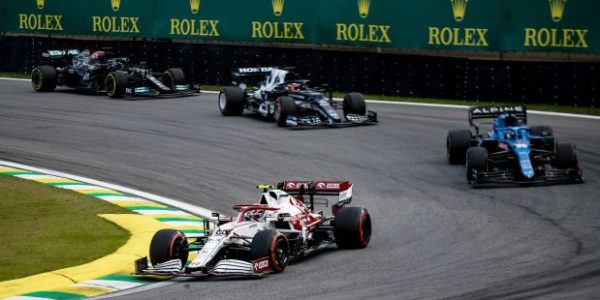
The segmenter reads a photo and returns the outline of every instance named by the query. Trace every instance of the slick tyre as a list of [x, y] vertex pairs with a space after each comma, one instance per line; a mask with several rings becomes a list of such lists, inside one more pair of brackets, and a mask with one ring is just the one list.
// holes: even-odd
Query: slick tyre
[[107, 95], [112, 98], [122, 98], [125, 94], [128, 82], [128, 76], [126, 72], [120, 71], [116, 71], [108, 74], [105, 80], [105, 87]]
[[477, 180], [475, 174], [480, 171], [485, 171], [487, 167], [487, 159], [488, 153], [486, 148], [482, 147], [471, 147], [467, 150], [466, 159], [466, 177], [468, 182], [472, 184], [477, 183]]
[[574, 146], [569, 143], [562, 143], [556, 145], [555, 160], [556, 167], [560, 169], [576, 169], [578, 165], [578, 161]]
[[245, 92], [238, 87], [234, 86], [229, 86], [223, 88], [219, 94], [218, 103], [220, 111], [224, 116], [238, 116], [242, 114], [244, 109], [245, 103]]
[[180, 85], [184, 85], [185, 83], [185, 75], [182, 69], [178, 68], [169, 68], [164, 72], [162, 76], [162, 80], [163, 84], [173, 90], [175, 89], [175, 86]]
[[363, 94], [353, 92], [345, 95], [343, 102], [343, 111], [344, 117], [348, 120], [347, 116], [350, 114], [354, 114], [364, 116], [366, 113], [366, 105]]
[[446, 150], [448, 162], [451, 164], [464, 164], [466, 157], [466, 152], [470, 145], [472, 139], [470, 130], [452, 130], [448, 132], [446, 144]]
[[52, 66], [46, 65], [36, 67], [32, 70], [31, 79], [33, 89], [37, 92], [50, 92], [55, 90], [57, 83], [58, 77], [58, 73], [56, 69]]
[[252, 238], [251, 249], [251, 259], [253, 260], [265, 257], [269, 257], [269, 267], [276, 273], [280, 273], [284, 271], [289, 261], [289, 251], [290, 253], [289, 243], [286, 236], [274, 230], [264, 230], [259, 232]]
[[172, 229], [161, 229], [155, 233], [151, 241], [149, 253], [151, 263], [154, 265], [175, 259], [181, 260], [183, 267], [187, 263], [188, 257], [188, 243], [185, 235], [180, 231]]
[[553, 129], [549, 126], [533, 126], [531, 127], [530, 128], [530, 135], [535, 136], [548, 137], [552, 137], [553, 135]]
[[273, 117], [278, 127], [286, 127], [286, 121], [289, 116], [294, 116], [297, 112], [297, 107], [292, 97], [283, 96], [278, 98], [275, 102], [274, 107], [274, 113]]
[[334, 222], [334, 234], [338, 247], [342, 249], [355, 249], [367, 247], [371, 237], [371, 219], [367, 209], [358, 207], [343, 207], [336, 214]]

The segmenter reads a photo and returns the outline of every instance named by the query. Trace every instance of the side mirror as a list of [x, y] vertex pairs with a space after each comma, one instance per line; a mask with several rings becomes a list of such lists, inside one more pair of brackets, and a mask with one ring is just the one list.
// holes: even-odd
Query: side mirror
[[288, 213], [281, 213], [277, 215], [277, 218], [278, 222], [283, 222], [285, 218], [289, 218], [290, 216], [290, 214]]

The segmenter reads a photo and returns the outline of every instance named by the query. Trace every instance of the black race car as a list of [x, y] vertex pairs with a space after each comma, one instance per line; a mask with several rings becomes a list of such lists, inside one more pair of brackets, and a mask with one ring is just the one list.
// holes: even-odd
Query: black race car
[[[299, 78], [297, 74], [288, 69], [282, 69], [274, 67], [260, 67], [256, 68], [239, 68], [233, 71], [234, 86], [224, 87], [220, 93], [218, 99], [219, 109], [224, 116], [232, 116], [241, 115], [245, 109], [264, 117], [269, 120], [274, 120], [278, 126], [295, 128], [318, 127], [342, 127], [362, 125], [372, 125], [377, 123], [377, 114], [371, 111], [367, 112], [364, 97], [359, 93], [350, 93], [345, 96], [342, 103], [333, 101], [330, 93], [328, 98], [324, 94], [327, 90], [323, 87], [317, 88], [308, 86], [309, 80]], [[344, 120], [335, 109], [342, 108]], [[248, 85], [252, 86], [250, 91], [247, 91]]]
[[87, 50], [81, 51], [73, 49], [70, 50], [52, 50], [42, 53], [42, 65], [35, 67], [32, 71], [31, 77], [33, 89], [38, 92], [47, 92], [52, 91], [58, 86], [63, 86], [95, 92], [104, 92], [112, 98], [119, 98], [126, 95], [131, 96], [135, 95], [144, 96], [160, 96], [171, 95], [175, 96], [192, 95], [199, 92], [198, 86], [191, 87], [186, 84], [184, 72], [178, 68], [171, 68], [162, 73], [155, 73], [143, 63], [136, 65], [131, 64], [129, 59], [125, 57], [113, 57], [112, 53], [105, 51], [96, 51], [92, 53]]

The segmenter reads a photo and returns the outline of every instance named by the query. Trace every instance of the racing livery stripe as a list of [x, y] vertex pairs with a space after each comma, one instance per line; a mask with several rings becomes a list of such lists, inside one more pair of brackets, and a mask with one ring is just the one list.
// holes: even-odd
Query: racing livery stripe
[[[167, 205], [145, 198], [147, 196], [157, 198], [157, 196], [137, 191], [135, 196], [108, 188], [75, 180], [78, 176], [66, 175], [75, 179], [12, 167], [11, 165], [22, 166], [10, 162], [0, 161], [0, 174], [38, 182], [53, 187], [69, 190], [117, 205], [165, 224], [165, 228], [175, 228], [190, 237], [199, 237], [205, 235], [204, 226], [204, 219], [195, 215]], [[82, 299], [153, 283], [157, 281], [123, 274], [115, 274], [90, 280], [82, 281], [60, 289], [44, 290], [12, 296], [4, 299], [23, 300], [62, 299]], [[196, 255], [193, 251], [189, 256], [193, 257]], [[91, 182], [96, 182], [90, 179], [82, 179]], [[63, 174], [53, 171], [46, 171], [52, 173]], [[32, 167], [35, 170], [44, 170]], [[117, 189], [127, 189], [121, 187]]]

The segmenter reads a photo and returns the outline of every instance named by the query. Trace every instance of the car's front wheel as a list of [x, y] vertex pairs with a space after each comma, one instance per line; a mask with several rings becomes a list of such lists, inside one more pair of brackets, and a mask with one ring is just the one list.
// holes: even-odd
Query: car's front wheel
[[121, 98], [125, 95], [128, 81], [128, 76], [126, 72], [120, 71], [116, 71], [108, 74], [105, 80], [105, 87], [107, 95], [112, 98]]
[[184, 267], [187, 262], [189, 252], [188, 247], [188, 243], [185, 235], [180, 231], [172, 229], [161, 229], [155, 233], [151, 241], [149, 251], [151, 264], [155, 265], [175, 259], [179, 259]]
[[273, 117], [278, 127], [285, 127], [288, 116], [294, 116], [297, 112], [296, 104], [293, 98], [286, 96], [282, 96], [277, 99], [274, 104], [274, 112]]
[[290, 253], [289, 243], [286, 237], [281, 233], [274, 230], [264, 230], [259, 232], [252, 238], [251, 249], [251, 256], [252, 260], [268, 257], [270, 268], [276, 273], [280, 273], [284, 271], [289, 261], [289, 251]]
[[576, 169], [578, 165], [578, 161], [574, 146], [570, 143], [560, 143], [556, 145], [555, 160], [555, 164], [557, 168], [564, 169]]
[[348, 120], [348, 114], [360, 115], [362, 116], [366, 114], [366, 105], [363, 94], [353, 92], [346, 95], [343, 100], [343, 111], [344, 117]]
[[477, 182], [477, 172], [485, 171], [487, 167], [487, 160], [488, 152], [486, 148], [482, 147], [471, 147], [467, 149], [466, 158], [466, 177], [469, 183], [473, 184]]
[[174, 91], [176, 85], [184, 85], [185, 83], [185, 75], [182, 69], [178, 68], [169, 68], [163, 73], [162, 80], [163, 84]]

